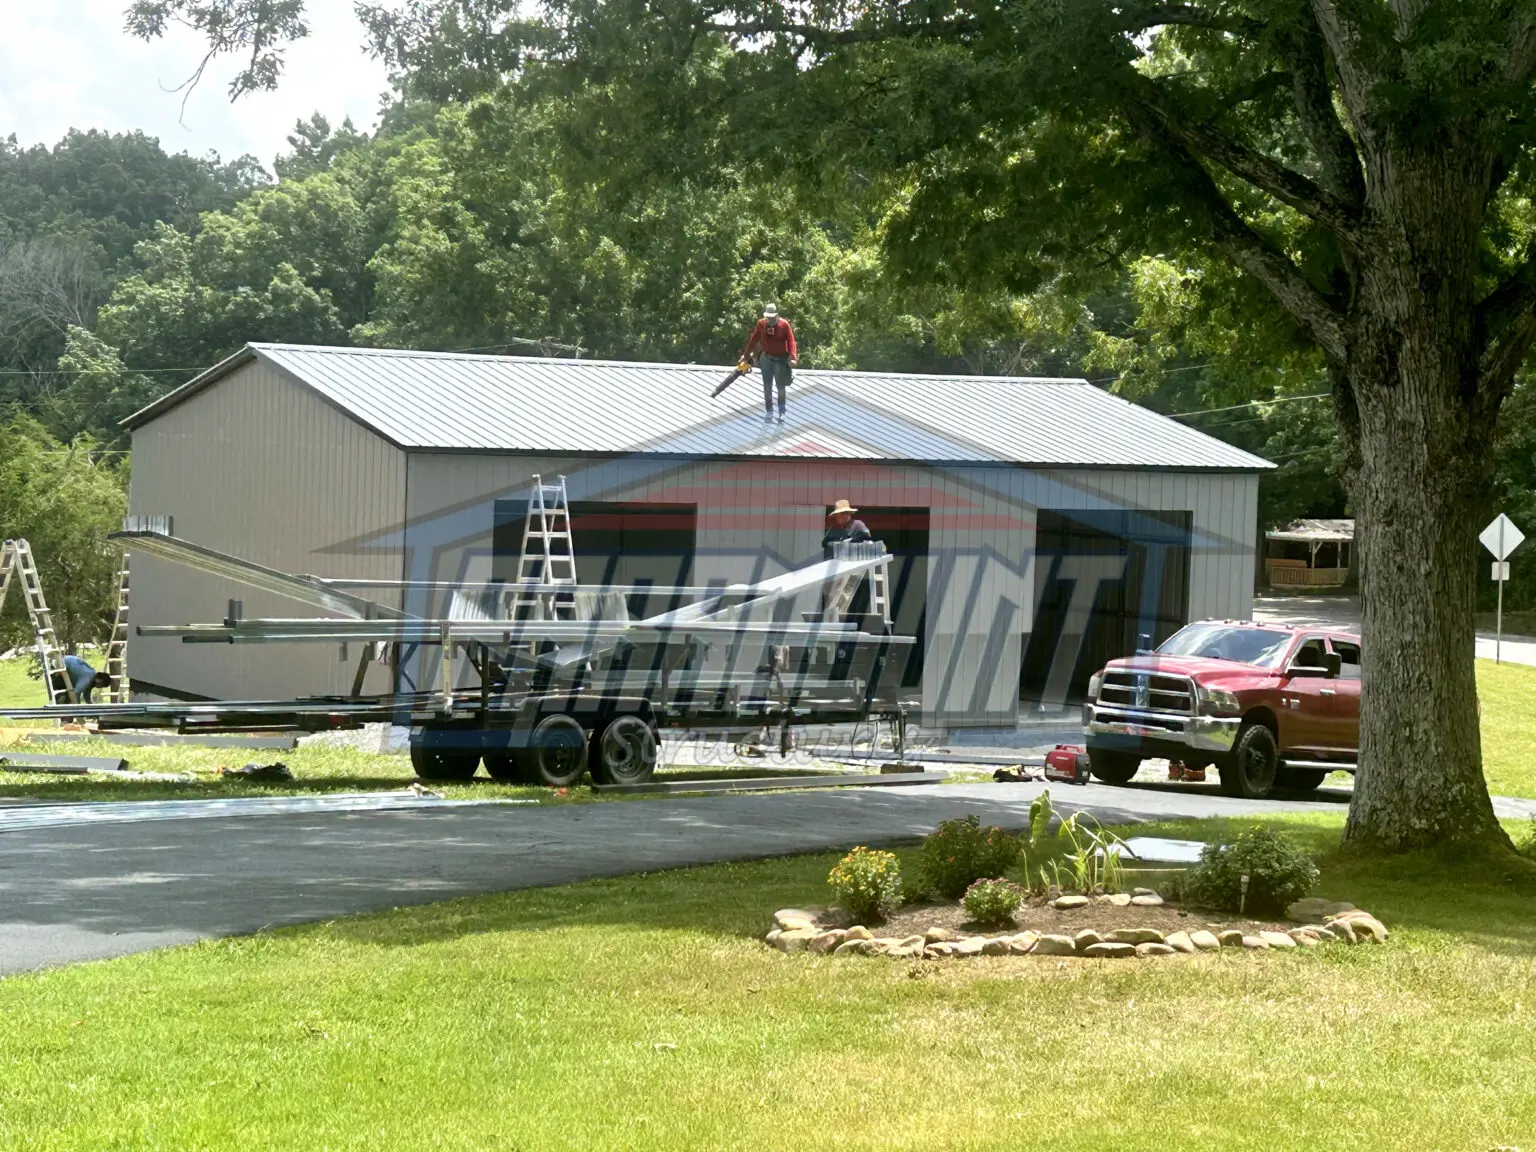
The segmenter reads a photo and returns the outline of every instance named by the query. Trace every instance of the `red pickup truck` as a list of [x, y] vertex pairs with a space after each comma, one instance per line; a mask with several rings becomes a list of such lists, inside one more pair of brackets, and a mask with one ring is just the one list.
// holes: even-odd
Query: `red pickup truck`
[[1225, 794], [1260, 799], [1278, 788], [1313, 791], [1331, 770], [1353, 771], [1357, 764], [1361, 641], [1352, 633], [1233, 621], [1204, 621], [1186, 626], [1152, 653], [1113, 661], [1091, 678], [1083, 722], [1092, 774], [1105, 783], [1124, 784], [1134, 776], [1143, 758], [1165, 758], [1196, 766], [1216, 766]]

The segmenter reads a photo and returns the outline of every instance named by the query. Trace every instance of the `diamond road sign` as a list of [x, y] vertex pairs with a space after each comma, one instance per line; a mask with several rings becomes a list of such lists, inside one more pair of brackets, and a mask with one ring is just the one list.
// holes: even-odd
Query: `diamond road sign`
[[1524, 539], [1524, 534], [1511, 522], [1507, 516], [1502, 513], [1484, 529], [1479, 538], [1482, 544], [1500, 561], [1507, 559]]

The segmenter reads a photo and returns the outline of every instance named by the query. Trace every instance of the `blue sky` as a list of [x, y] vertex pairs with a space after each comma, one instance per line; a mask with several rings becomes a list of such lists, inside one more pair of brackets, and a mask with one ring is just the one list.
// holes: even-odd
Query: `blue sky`
[[269, 171], [295, 121], [319, 111], [336, 124], [349, 114], [360, 129], [373, 127], [380, 96], [388, 87], [384, 67], [363, 52], [364, 33], [353, 12], [353, 0], [309, 0], [310, 39], [289, 48], [283, 83], [278, 92], [248, 96], [232, 107], [226, 90], [235, 63], [225, 60], [212, 65], [182, 111], [181, 94], [168, 91], [192, 73], [201, 57], [197, 36], [179, 28], [151, 45], [135, 40], [122, 30], [126, 0], [0, 0], [0, 139], [14, 134], [22, 145], [57, 142], [70, 127], [123, 131], [139, 129], [158, 137], [167, 151], [201, 155], [214, 150], [226, 159], [253, 153]]

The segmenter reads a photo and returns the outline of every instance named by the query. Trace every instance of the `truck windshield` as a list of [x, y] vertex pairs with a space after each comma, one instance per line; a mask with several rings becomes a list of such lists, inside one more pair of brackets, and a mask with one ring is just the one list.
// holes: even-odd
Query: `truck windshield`
[[1275, 666], [1283, 656], [1292, 637], [1287, 633], [1257, 628], [1206, 624], [1193, 624], [1182, 629], [1156, 650], [1159, 655], [1204, 657], [1266, 667]]

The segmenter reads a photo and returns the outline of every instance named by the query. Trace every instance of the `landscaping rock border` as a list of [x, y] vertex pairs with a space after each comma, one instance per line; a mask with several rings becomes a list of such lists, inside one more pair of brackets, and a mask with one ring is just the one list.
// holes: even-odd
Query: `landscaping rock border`
[[[1236, 949], [1255, 951], [1314, 948], [1326, 943], [1361, 944], [1386, 942], [1390, 933], [1379, 919], [1349, 903], [1309, 898], [1290, 905], [1287, 916], [1302, 925], [1289, 931], [1228, 929], [1216, 933], [1206, 929], [1166, 933], [1151, 927], [1118, 928], [1102, 931], [1085, 927], [1070, 935], [1031, 930], [999, 935], [968, 935], [935, 925], [920, 935], [882, 937], [866, 926], [836, 927], [828, 923], [836, 917], [828, 909], [779, 909], [764, 942], [786, 953], [802, 951], [838, 956], [875, 955], [912, 959], [952, 959], [979, 956], [1041, 956], [1110, 959], [1152, 958]], [[1133, 893], [1096, 897], [1117, 906], [1162, 906], [1163, 898], [1152, 890], [1138, 889]], [[1051, 901], [1051, 906], [1062, 911], [1078, 910], [1095, 901], [1087, 896], [1066, 895]]]

